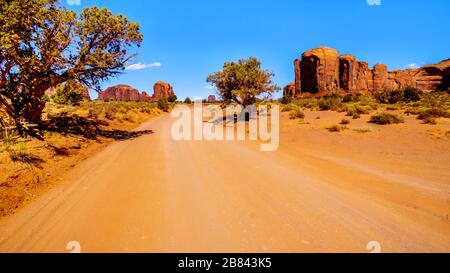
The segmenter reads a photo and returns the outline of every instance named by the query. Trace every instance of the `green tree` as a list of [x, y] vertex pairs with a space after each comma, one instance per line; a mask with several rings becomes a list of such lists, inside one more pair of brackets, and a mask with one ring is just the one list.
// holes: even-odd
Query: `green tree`
[[192, 102], [192, 101], [188, 96], [184, 101], [184, 103], [189, 104], [193, 103]]
[[105, 80], [122, 72], [129, 61], [133, 56], [128, 54], [128, 50], [135, 46], [140, 46], [143, 37], [140, 33], [139, 24], [131, 22], [123, 15], [115, 15], [105, 8], [85, 8], [80, 14], [67, 10], [56, 0], [0, 0], [0, 103], [19, 128], [24, 123], [39, 123], [45, 104], [43, 97], [47, 89], [58, 85], [70, 80], [76, 80], [89, 87], [100, 90], [100, 83]]
[[281, 89], [273, 83], [272, 78], [274, 74], [268, 71], [261, 69], [261, 62], [257, 59], [253, 57], [245, 60], [240, 60], [237, 62], [228, 62], [224, 64], [222, 71], [216, 72], [211, 75], [207, 78], [207, 82], [213, 84], [216, 88], [223, 101], [226, 103], [232, 103], [234, 102], [243, 105], [244, 107], [255, 103], [258, 96], [265, 95], [265, 99], [270, 98], [274, 92]]
[[55, 103], [59, 104], [72, 105], [79, 105], [80, 103], [83, 99], [83, 95], [87, 88], [77, 81], [73, 80], [70, 80], [58, 86], [55, 93], [52, 97], [52, 99]]
[[168, 102], [169, 102], [173, 103], [177, 101], [178, 97], [174, 94], [171, 94], [168, 98]]

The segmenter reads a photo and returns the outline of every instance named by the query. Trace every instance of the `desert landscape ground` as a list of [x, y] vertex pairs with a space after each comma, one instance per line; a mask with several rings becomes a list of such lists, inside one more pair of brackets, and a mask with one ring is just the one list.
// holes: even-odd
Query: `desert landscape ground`
[[[54, 184], [27, 206], [8, 217], [2, 217], [0, 227], [0, 252], [66, 252], [67, 244], [72, 241], [80, 242], [82, 251], [91, 252], [354, 252], [369, 252], [366, 248], [370, 241], [379, 242], [384, 252], [449, 252], [450, 171], [448, 163], [450, 155], [450, 119], [441, 118], [436, 125], [425, 124], [414, 115], [405, 116], [405, 123], [392, 125], [379, 125], [370, 123], [370, 114], [351, 120], [340, 133], [329, 129], [347, 119], [349, 113], [316, 109], [304, 109], [304, 119], [294, 119], [287, 110], [296, 106], [286, 105], [281, 120], [281, 147], [276, 153], [261, 153], [257, 143], [248, 141], [176, 142], [171, 139], [170, 129], [174, 120], [167, 113], [153, 118], [137, 128], [135, 132], [144, 131], [153, 133], [113, 143], [60, 176], [58, 184]], [[403, 116], [402, 110], [389, 111]]]
[[[377, 1], [187, 1], [124, 1], [0, 0], [0, 253], [242, 253], [246, 254], [271, 253], [450, 253], [450, 65], [446, 17], [449, 4], [444, 1], [406, 3]], [[233, 268], [263, 269], [264, 265], [252, 265], [237, 261]]]

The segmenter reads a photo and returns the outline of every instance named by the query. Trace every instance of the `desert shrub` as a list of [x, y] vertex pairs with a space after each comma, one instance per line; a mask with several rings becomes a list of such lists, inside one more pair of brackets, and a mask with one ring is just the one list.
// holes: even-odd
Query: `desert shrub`
[[329, 130], [327, 131], [334, 132], [340, 132], [345, 130], [348, 129], [346, 126], [342, 125], [333, 125], [333, 126], [326, 128]]
[[356, 106], [350, 107], [348, 108], [347, 115], [353, 117], [354, 119], [358, 119], [364, 114], [370, 114], [372, 110], [373, 109], [369, 106], [365, 106], [357, 105]]
[[342, 98], [342, 102], [344, 103], [359, 102], [361, 100], [362, 96], [361, 94], [355, 94], [357, 95], [352, 94], [348, 94], [346, 95]]
[[114, 120], [116, 117], [117, 112], [116, 108], [112, 107], [108, 107], [105, 112], [105, 118], [110, 120]]
[[384, 113], [377, 114], [371, 117], [370, 122], [371, 123], [382, 125], [395, 124], [403, 123], [405, 122], [403, 118], [395, 114], [383, 112]]
[[167, 100], [165, 99], [160, 99], [157, 104], [159, 109], [165, 112], [168, 112], [169, 110], [169, 104]]
[[347, 125], [351, 123], [350, 120], [346, 119], [342, 119], [341, 123], [339, 124], [343, 125]]
[[292, 103], [292, 96], [285, 96], [287, 95], [283, 96], [280, 100], [280, 103], [284, 105]]
[[103, 106], [96, 104], [92, 105], [88, 108], [88, 118], [98, 118], [100, 114], [101, 114], [103, 110]]
[[424, 119], [423, 118], [423, 122], [424, 124], [437, 125], [437, 120], [435, 118], [429, 117]]
[[333, 94], [322, 97], [318, 102], [318, 105], [321, 111], [326, 111], [330, 110], [335, 111], [340, 110], [342, 107], [342, 98], [338, 95], [340, 94]]
[[417, 118], [423, 120], [430, 118], [450, 118], [450, 113], [447, 111], [441, 109], [435, 108], [431, 109], [428, 109], [420, 113]]
[[291, 102], [294, 104], [302, 108], [306, 108], [311, 109], [317, 107], [318, 101], [317, 99], [313, 98], [302, 98], [300, 99], [295, 99]]
[[372, 132], [372, 128], [367, 126], [362, 127], [353, 129], [355, 132], [362, 133], [367, 133]]
[[171, 94], [168, 98], [168, 100], [167, 98], [168, 102], [172, 103], [176, 102], [178, 98], [177, 97], [175, 94]]
[[297, 109], [294, 110], [290, 112], [289, 117], [290, 115], [290, 119], [304, 119], [305, 115], [304, 114], [301, 110], [297, 108]]
[[33, 149], [28, 146], [25, 141], [22, 141], [18, 143], [19, 144], [9, 146], [5, 149], [8, 154], [11, 161], [13, 162], [26, 163], [30, 164], [35, 162], [37, 158], [33, 155]]
[[290, 103], [291, 104], [284, 105], [281, 109], [282, 112], [288, 112], [296, 110], [299, 108], [297, 105]]
[[420, 90], [416, 88], [414, 88], [408, 87], [403, 90], [403, 98], [405, 102], [416, 102], [421, 100], [421, 97], [423, 92]]
[[375, 98], [381, 103], [388, 104], [395, 104], [403, 102], [408, 102], [406, 103], [419, 101], [421, 100], [422, 92], [421, 90], [414, 88], [408, 87], [408, 88], [391, 91], [388, 91], [375, 94]]

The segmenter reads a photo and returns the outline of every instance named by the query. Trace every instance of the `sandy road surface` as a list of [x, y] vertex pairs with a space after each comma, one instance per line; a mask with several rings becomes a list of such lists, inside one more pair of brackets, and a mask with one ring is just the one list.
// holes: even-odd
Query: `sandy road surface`
[[300, 149], [296, 151], [283, 144], [276, 153], [260, 153], [257, 143], [237, 142], [175, 142], [170, 138], [171, 117], [165, 116], [142, 125], [140, 129], [155, 132], [136, 139], [115, 143], [85, 162], [68, 175], [67, 181], [15, 215], [0, 221], [0, 252], [67, 252], [66, 246], [69, 241], [79, 241], [82, 252], [368, 252], [366, 247], [369, 241], [379, 241], [383, 251], [450, 251], [450, 224], [448, 220], [450, 188], [448, 183], [404, 176], [362, 164], [355, 163], [330, 154], [322, 154]]

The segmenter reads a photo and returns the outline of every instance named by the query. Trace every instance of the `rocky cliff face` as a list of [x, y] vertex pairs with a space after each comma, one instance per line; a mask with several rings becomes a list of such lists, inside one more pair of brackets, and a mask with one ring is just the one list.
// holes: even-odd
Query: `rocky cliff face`
[[301, 93], [302, 92], [297, 92], [296, 88], [296, 84], [294, 83], [290, 83], [284, 87], [283, 91], [283, 95], [285, 96], [294, 97]]
[[294, 61], [295, 73], [295, 83], [291, 83], [285, 87], [284, 92], [293, 96], [299, 95], [302, 93], [310, 93], [320, 95], [324, 95], [334, 92], [354, 93], [358, 92], [365, 93], [390, 91], [410, 87], [418, 88], [424, 91], [447, 90], [450, 86], [450, 59], [444, 61], [434, 65], [430, 65], [417, 69], [388, 71], [388, 67], [384, 64], [377, 64], [371, 70], [366, 62], [359, 61], [352, 55], [344, 55], [340, 56], [337, 50], [327, 47], [320, 47], [301, 54], [303, 59]]
[[153, 102], [154, 101], [157, 101], [161, 99], [166, 99], [170, 97], [172, 95], [174, 95], [173, 87], [168, 83], [160, 81], [159, 81], [154, 84], [154, 93], [152, 97]]
[[320, 47], [303, 53], [301, 63], [301, 90], [313, 93], [324, 93], [339, 89], [339, 54], [337, 50], [327, 47]]

